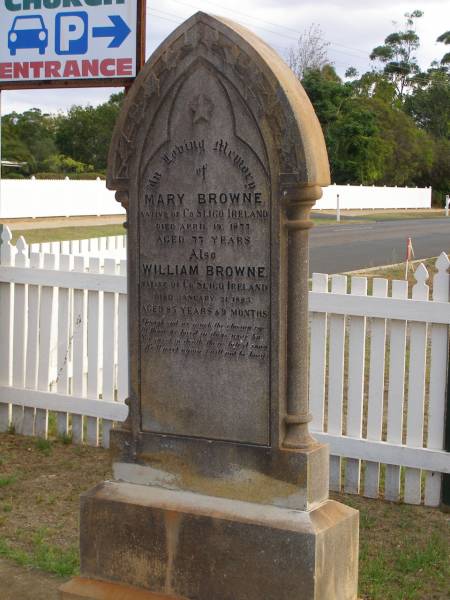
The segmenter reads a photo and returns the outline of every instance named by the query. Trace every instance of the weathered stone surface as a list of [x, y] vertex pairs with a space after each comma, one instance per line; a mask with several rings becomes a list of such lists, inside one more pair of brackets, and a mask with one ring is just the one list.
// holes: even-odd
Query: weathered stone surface
[[354, 600], [356, 596], [358, 550], [358, 512], [330, 500], [312, 512], [298, 511], [151, 487], [111, 482], [98, 487], [82, 497], [81, 566], [84, 576], [121, 582], [158, 592], [193, 600]]
[[131, 460], [146, 462], [138, 447], [138, 438], [160, 436], [194, 438], [272, 448], [301, 448], [313, 445], [307, 433], [307, 345], [306, 336], [309, 209], [330, 179], [322, 132], [308, 98], [288, 67], [264, 42], [234, 23], [199, 13], [178, 28], [149, 60], [128, 94], [113, 137], [109, 159], [108, 186], [117, 190], [117, 198], [127, 207], [129, 226], [129, 277], [131, 376], [129, 438], [124, 446], [132, 451]]
[[114, 479], [128, 482], [191, 491], [208, 495], [305, 510], [310, 510], [328, 498], [328, 478], [329, 458], [328, 447], [316, 444], [300, 452], [291, 450], [265, 449], [249, 445], [243, 445], [178, 438], [143, 435], [139, 436], [139, 464], [131, 461], [122, 451], [128, 437], [117, 434], [114, 439], [118, 461], [114, 463]]
[[89, 579], [84, 588], [101, 580], [192, 600], [356, 600], [358, 525], [357, 512], [328, 500], [328, 449], [314, 440], [308, 432], [308, 237], [310, 209], [330, 179], [322, 131], [307, 96], [288, 67], [266, 44], [236, 23], [199, 13], [180, 26], [151, 57], [127, 95], [111, 144], [107, 184], [127, 209], [130, 373], [130, 417], [121, 429], [111, 432], [117, 482], [103, 484], [83, 496], [81, 515], [81, 574]]

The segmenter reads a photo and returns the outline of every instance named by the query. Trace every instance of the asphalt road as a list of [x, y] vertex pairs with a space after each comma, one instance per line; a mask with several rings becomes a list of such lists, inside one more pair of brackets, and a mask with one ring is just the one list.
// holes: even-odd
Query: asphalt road
[[313, 228], [311, 232], [310, 247], [310, 273], [317, 272], [332, 274], [365, 268], [403, 262], [405, 258], [407, 237], [411, 237], [416, 259], [438, 256], [442, 251], [450, 252], [450, 218], [444, 218], [360, 223], [358, 224], [344, 223], [340, 225], [326, 225]]

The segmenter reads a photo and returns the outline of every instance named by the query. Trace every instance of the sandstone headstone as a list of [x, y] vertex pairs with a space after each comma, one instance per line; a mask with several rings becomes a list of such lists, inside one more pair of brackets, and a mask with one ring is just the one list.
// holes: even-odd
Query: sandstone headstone
[[236, 23], [199, 13], [180, 26], [151, 57], [126, 97], [110, 149], [108, 183], [127, 210], [130, 361], [130, 415], [123, 427], [113, 432], [115, 482], [103, 484], [83, 496], [81, 520], [82, 574], [95, 580], [107, 580], [191, 600], [352, 600], [356, 599], [358, 530], [356, 512], [328, 500], [328, 450], [308, 433], [308, 313], [307, 300], [309, 211], [330, 178], [322, 131], [307, 96], [289, 69], [267, 45]]

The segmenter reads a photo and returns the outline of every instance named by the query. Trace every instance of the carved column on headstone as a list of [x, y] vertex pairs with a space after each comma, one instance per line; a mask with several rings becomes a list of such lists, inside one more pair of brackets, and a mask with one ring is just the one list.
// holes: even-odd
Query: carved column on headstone
[[[128, 417], [125, 422], [121, 425], [123, 429], [132, 432], [133, 445], [136, 446], [136, 440], [138, 435], [139, 423], [137, 399], [133, 399], [131, 395], [125, 400], [125, 402], [129, 409]], [[128, 226], [129, 196], [128, 190], [118, 190], [115, 195], [117, 203], [118, 201], [126, 211], [126, 219], [123, 224], [126, 229]], [[127, 264], [127, 279], [129, 279], [129, 275], [130, 262], [128, 259]], [[135, 454], [135, 447], [132, 450], [132, 454]]]
[[308, 288], [309, 266], [309, 229], [314, 225], [310, 218], [310, 212], [313, 205], [322, 195], [322, 188], [317, 185], [286, 184], [282, 188], [283, 200], [286, 218], [285, 225], [288, 231], [288, 293], [287, 320], [289, 324], [287, 335], [287, 412], [285, 418], [286, 433], [282, 446], [289, 448], [307, 448], [316, 442], [310, 434], [308, 424], [312, 418], [309, 412], [308, 391], [308, 376], [309, 364], [307, 346], [304, 336], [308, 329]]

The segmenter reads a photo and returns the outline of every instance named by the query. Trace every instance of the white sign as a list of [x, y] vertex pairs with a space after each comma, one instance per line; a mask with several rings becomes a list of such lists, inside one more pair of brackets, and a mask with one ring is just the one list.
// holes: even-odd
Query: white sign
[[0, 0], [0, 88], [14, 83], [103, 79], [121, 79], [135, 77], [137, 73], [138, 0]]

